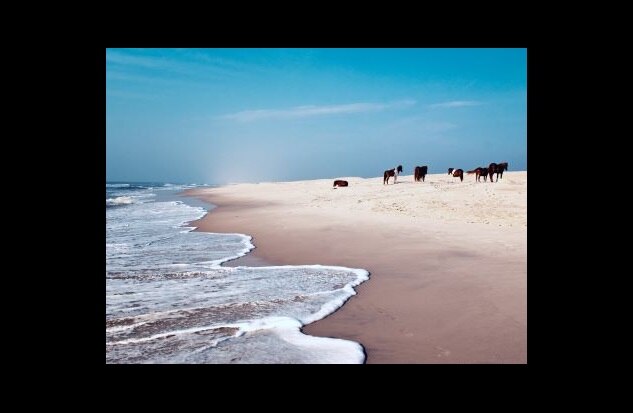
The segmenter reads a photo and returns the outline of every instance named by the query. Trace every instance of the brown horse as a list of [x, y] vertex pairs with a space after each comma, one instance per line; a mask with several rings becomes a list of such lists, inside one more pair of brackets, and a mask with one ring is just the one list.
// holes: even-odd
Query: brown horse
[[452, 175], [452, 173], [454, 170], [454, 168], [448, 168], [448, 175]]
[[463, 180], [463, 170], [461, 169], [454, 169], [452, 172], [452, 176], [455, 177], [459, 177], [462, 182]]
[[415, 182], [419, 182], [421, 178], [424, 183], [425, 175], [426, 175], [428, 170], [428, 166], [416, 166], [414, 170], [414, 180]]
[[333, 186], [334, 188], [339, 187], [347, 187], [348, 185], [348, 181], [342, 180], [335, 180]]
[[497, 180], [496, 178], [497, 182], [500, 176], [502, 178], [504, 170], [508, 170], [508, 164], [507, 162], [504, 162], [497, 164], [497, 169], [496, 171], [497, 175]]
[[398, 167], [390, 170], [385, 170], [384, 175], [383, 184], [388, 184], [388, 181], [389, 177], [393, 176], [394, 178], [394, 185], [396, 182], [398, 174], [402, 172], [403, 170], [402, 165], [398, 165]]
[[489, 165], [488, 169], [489, 175], [491, 179], [491, 182], [493, 182], [493, 175], [495, 173], [497, 174], [495, 183], [496, 181], [497, 182], [500, 174], [502, 178], [503, 172], [504, 170], [508, 170], [508, 163], [506, 162], [501, 163], [497, 164], [493, 162]]
[[488, 168], [484, 167], [479, 167], [467, 172], [467, 174], [475, 174], [476, 176], [476, 181], [479, 182], [482, 175], [484, 177], [484, 181], [486, 181], [488, 174]]
[[494, 163], [490, 163], [488, 168], [488, 172], [491, 179], [491, 183], [494, 182], [493, 179], [493, 174], [497, 172], [497, 168], [498, 166], [497, 164], [493, 162]]

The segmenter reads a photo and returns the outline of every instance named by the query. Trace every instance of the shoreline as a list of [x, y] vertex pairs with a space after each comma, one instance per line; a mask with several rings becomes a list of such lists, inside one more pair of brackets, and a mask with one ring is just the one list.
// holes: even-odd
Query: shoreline
[[397, 185], [382, 186], [382, 178], [348, 178], [351, 187], [332, 190], [330, 179], [293, 182], [231, 185], [222, 187], [186, 190], [184, 194], [200, 198], [217, 206], [200, 219], [190, 223], [197, 231], [218, 232], [238, 232], [250, 235], [256, 248], [243, 257], [227, 262], [226, 266], [303, 265], [319, 264], [367, 269], [371, 278], [355, 288], [357, 293], [335, 312], [323, 319], [304, 326], [302, 331], [309, 335], [347, 339], [360, 343], [365, 349], [368, 363], [527, 363], [527, 172], [506, 172], [503, 179], [496, 183], [458, 182], [442, 174], [427, 175], [426, 183], [413, 183], [411, 176], [401, 176]]

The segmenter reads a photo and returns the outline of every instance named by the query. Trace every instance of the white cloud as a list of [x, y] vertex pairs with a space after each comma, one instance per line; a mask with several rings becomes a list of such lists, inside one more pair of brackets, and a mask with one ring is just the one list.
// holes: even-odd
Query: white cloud
[[[123, 49], [125, 51], [106, 49], [106, 64], [113, 65], [120, 70], [140, 70], [151, 71], [156, 74], [162, 72], [170, 72], [183, 75], [203, 77], [203, 78], [214, 77], [226, 77], [235, 75], [241, 66], [237, 63], [226, 59], [214, 58], [206, 56], [200, 53], [180, 52], [176, 58], [171, 58], [145, 55], [136, 53], [131, 53], [132, 49]], [[113, 68], [107, 66], [107, 70]]]
[[123, 65], [127, 65], [147, 67], [154, 68], [164, 66], [166, 62], [164, 59], [160, 59], [148, 57], [137, 56], [113, 50], [106, 50], [106, 62], [113, 63]]
[[434, 108], [452, 108], [459, 107], [474, 106], [478, 106], [482, 104], [482, 102], [476, 101], [447, 101], [449, 102], [444, 102], [432, 104], [429, 105], [429, 107]]
[[270, 109], [248, 110], [222, 116], [222, 118], [246, 122], [264, 119], [282, 119], [341, 114], [372, 112], [409, 107], [417, 103], [413, 100], [404, 100], [400, 101], [383, 103], [376, 103], [364, 102], [338, 105], [322, 106], [301, 106], [284, 109]]

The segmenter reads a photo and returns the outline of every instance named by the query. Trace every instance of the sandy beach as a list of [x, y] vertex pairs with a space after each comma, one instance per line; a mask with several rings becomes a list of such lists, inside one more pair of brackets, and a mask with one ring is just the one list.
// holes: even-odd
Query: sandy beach
[[[185, 194], [201, 198], [219, 207], [192, 224], [202, 231], [250, 234], [257, 249], [229, 265], [324, 264], [368, 269], [371, 279], [356, 288], [357, 294], [335, 313], [303, 329], [307, 334], [348, 339], [362, 343], [367, 353], [367, 363], [527, 363], [527, 172], [508, 171], [497, 183], [476, 183], [474, 175], [465, 175], [463, 182], [445, 174], [426, 175], [426, 182], [413, 182], [412, 175], [400, 176], [396, 185], [383, 185], [382, 178], [337, 177], [306, 181], [227, 185], [222, 187], [189, 190]], [[350, 187], [332, 189], [333, 179], [346, 179]]]

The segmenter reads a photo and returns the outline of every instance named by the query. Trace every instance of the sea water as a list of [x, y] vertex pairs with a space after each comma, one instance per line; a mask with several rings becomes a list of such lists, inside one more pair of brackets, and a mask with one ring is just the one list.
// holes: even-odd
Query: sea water
[[368, 271], [361, 269], [316, 265], [249, 267], [222, 267], [222, 263], [244, 255], [254, 248], [249, 235], [192, 232], [196, 228], [184, 225], [205, 215], [207, 211], [202, 202], [177, 196], [178, 192], [197, 185], [178, 185], [159, 183], [106, 183], [106, 363], [362, 363], [365, 359], [363, 347], [358, 343], [341, 339], [315, 337], [303, 334], [299, 329], [304, 325], [323, 318], [340, 308], [355, 292], [353, 287], [368, 279]]

